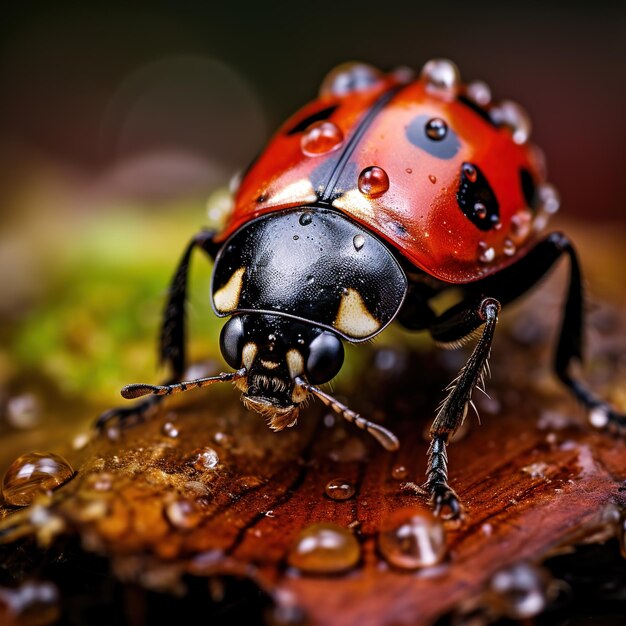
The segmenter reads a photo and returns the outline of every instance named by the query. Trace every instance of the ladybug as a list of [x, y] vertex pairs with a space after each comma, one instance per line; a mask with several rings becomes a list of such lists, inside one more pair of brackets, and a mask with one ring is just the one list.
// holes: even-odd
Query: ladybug
[[[167, 395], [223, 381], [234, 381], [247, 408], [262, 414], [275, 431], [295, 424], [302, 404], [312, 393], [349, 421], [372, 434], [389, 451], [400, 445], [393, 433], [355, 413], [319, 387], [338, 374], [344, 359], [343, 342], [360, 343], [374, 338], [395, 320], [410, 330], [427, 330], [438, 344], [453, 348], [477, 340], [469, 359], [449, 387], [432, 425], [425, 488], [438, 515], [460, 517], [463, 507], [448, 482], [446, 445], [464, 421], [475, 388], [482, 388], [500, 309], [535, 285], [563, 255], [569, 260], [570, 279], [553, 369], [562, 382], [588, 408], [594, 426], [625, 428], [626, 418], [600, 400], [569, 372], [571, 363], [582, 360], [583, 294], [578, 257], [572, 244], [563, 233], [541, 234], [550, 215], [559, 209], [559, 195], [547, 181], [541, 151], [529, 141], [530, 121], [521, 107], [510, 101], [493, 102], [488, 86], [481, 82], [461, 83], [457, 66], [445, 59], [428, 61], [417, 78], [406, 68], [386, 74], [363, 64], [346, 64], [333, 71], [323, 82], [318, 99], [304, 107], [281, 127], [242, 178], [229, 215], [221, 231], [202, 231], [190, 241], [172, 281], [161, 333], [161, 358], [172, 367], [172, 380], [163, 385], [132, 384], [121, 390], [125, 399], [152, 395], [134, 408], [112, 410], [100, 418], [99, 425], [135, 414]], [[180, 383], [185, 367], [185, 305], [190, 255], [198, 247], [214, 260], [210, 298], [215, 315], [228, 318], [219, 336], [222, 355], [234, 371]], [[451, 287], [461, 291], [461, 300], [443, 313], [435, 313], [429, 301]]]

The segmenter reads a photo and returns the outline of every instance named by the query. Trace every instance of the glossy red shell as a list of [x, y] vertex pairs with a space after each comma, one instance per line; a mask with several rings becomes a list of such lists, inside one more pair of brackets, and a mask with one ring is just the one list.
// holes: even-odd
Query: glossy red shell
[[[218, 240], [223, 240], [249, 220], [268, 212], [315, 203], [325, 194], [329, 205], [343, 212], [388, 242], [414, 265], [440, 280], [460, 284], [474, 281], [494, 273], [513, 262], [526, 252], [537, 231], [520, 182], [520, 170], [527, 170], [537, 185], [545, 181], [531, 144], [515, 144], [510, 129], [494, 125], [454, 95], [431, 94], [423, 79], [399, 86], [392, 74], [367, 89], [339, 97], [325, 97], [307, 105], [281, 128], [244, 177], [235, 199], [235, 208]], [[475, 164], [485, 176], [498, 201], [500, 218], [497, 228], [482, 231], [463, 213], [457, 200], [463, 162]], [[407, 138], [407, 127], [419, 116], [443, 119], [458, 139], [458, 151], [451, 158], [439, 158], [418, 147]], [[341, 145], [312, 156], [305, 154], [301, 146], [304, 129], [293, 132], [302, 121], [328, 109], [331, 114], [324, 120], [335, 125], [343, 138]], [[389, 180], [388, 190], [377, 195], [368, 195], [358, 189], [359, 173], [373, 166], [383, 169]], [[345, 166], [332, 191], [328, 189], [328, 175], [343, 157]], [[371, 110], [380, 97], [394, 87], [398, 90], [372, 115]]]

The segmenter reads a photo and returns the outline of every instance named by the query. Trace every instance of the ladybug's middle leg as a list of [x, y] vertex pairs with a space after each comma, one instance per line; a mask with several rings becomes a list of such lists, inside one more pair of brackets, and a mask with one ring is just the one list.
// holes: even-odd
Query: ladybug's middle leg
[[448, 484], [447, 455], [446, 447], [450, 439], [462, 424], [472, 399], [472, 394], [475, 387], [483, 385], [483, 379], [488, 367], [488, 360], [500, 309], [500, 303], [493, 298], [485, 298], [473, 307], [443, 314], [432, 322], [429, 329], [436, 341], [457, 342], [471, 335], [482, 326], [482, 333], [466, 364], [448, 387], [449, 394], [441, 404], [430, 430], [431, 444], [429, 450], [427, 476], [425, 487], [431, 495], [432, 502], [436, 514], [441, 514], [445, 511], [446, 518], [458, 518], [461, 514], [461, 504], [457, 495]]
[[[217, 246], [213, 240], [213, 233], [209, 231], [201, 231], [193, 237], [185, 250], [170, 284], [168, 292], [168, 299], [164, 312], [160, 336], [160, 354], [161, 362], [167, 363], [171, 370], [171, 377], [164, 382], [165, 386], [181, 381], [186, 365], [186, 356], [185, 351], [186, 333], [185, 307], [187, 295], [188, 272], [192, 253], [195, 248], [199, 247], [212, 258], [216, 258]], [[127, 407], [117, 407], [103, 413], [98, 418], [95, 425], [100, 432], [114, 422], [122, 426], [129, 426], [142, 420], [157, 406], [162, 402], [163, 396], [153, 395]]]

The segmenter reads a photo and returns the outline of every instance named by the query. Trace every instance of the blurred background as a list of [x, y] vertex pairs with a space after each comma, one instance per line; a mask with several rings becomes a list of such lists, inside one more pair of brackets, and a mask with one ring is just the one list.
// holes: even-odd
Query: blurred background
[[[418, 70], [431, 57], [449, 57], [457, 63], [465, 79], [483, 79], [490, 84], [495, 97], [519, 100], [532, 115], [534, 138], [547, 154], [549, 177], [563, 195], [562, 213], [582, 231], [598, 227], [615, 239], [626, 235], [624, 180], [626, 133], [626, 4], [604, 0], [583, 4], [448, 2], [284, 2], [262, 3], [172, 2], [128, 3], [51, 1], [25, 2], [3, 7], [0, 29], [0, 429], [20, 430], [49, 419], [67, 423], [72, 415], [90, 416], [118, 402], [120, 385], [135, 381], [157, 382], [155, 338], [166, 285], [186, 242], [207, 220], [207, 199], [250, 161], [278, 125], [305, 102], [315, 97], [318, 85], [332, 66], [347, 60], [362, 60], [386, 69], [406, 64]], [[190, 308], [192, 357], [218, 359], [216, 336], [219, 325], [208, 308], [209, 264], [196, 263]], [[615, 277], [592, 276], [596, 293], [609, 293]]]

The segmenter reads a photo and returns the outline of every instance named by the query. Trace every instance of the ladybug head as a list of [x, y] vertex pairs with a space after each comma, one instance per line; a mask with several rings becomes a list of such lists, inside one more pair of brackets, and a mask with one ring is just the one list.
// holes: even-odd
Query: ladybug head
[[234, 382], [242, 392], [242, 399], [246, 407], [267, 417], [271, 428], [277, 430], [294, 425], [297, 419], [300, 405], [308, 398], [310, 386], [329, 382], [339, 371], [344, 361], [344, 351], [342, 343], [338, 335], [330, 331], [286, 317], [266, 314], [242, 314], [231, 317], [221, 331], [220, 346], [223, 357], [229, 365], [238, 370], [244, 370], [245, 374]]

